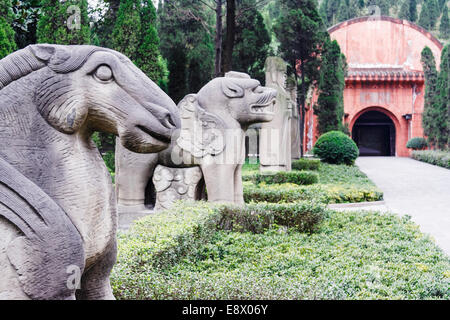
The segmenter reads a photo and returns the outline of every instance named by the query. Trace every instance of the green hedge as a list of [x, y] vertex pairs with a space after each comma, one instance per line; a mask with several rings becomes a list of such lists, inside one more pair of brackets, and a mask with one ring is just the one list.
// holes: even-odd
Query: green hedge
[[244, 206], [237, 206], [225, 205], [219, 208], [221, 219], [218, 225], [219, 229], [233, 231], [258, 233], [262, 233], [274, 225], [281, 225], [289, 228], [293, 228], [300, 232], [312, 233], [315, 229], [318, 223], [324, 218], [325, 206], [317, 202], [305, 201], [300, 202], [282, 204], [260, 203], [255, 203]]
[[413, 151], [412, 153], [412, 157], [413, 159], [429, 163], [435, 165], [450, 169], [450, 151], [449, 151], [428, 150], [424, 151]]
[[299, 185], [309, 185], [319, 182], [318, 174], [308, 171], [297, 171], [293, 170], [288, 172], [274, 172], [256, 173], [244, 176], [243, 177], [243, 181], [252, 181], [257, 184], [264, 182], [268, 184], [274, 184], [291, 183]]
[[311, 171], [318, 170], [320, 166], [320, 160], [316, 159], [306, 159], [302, 158], [302, 159], [292, 161], [292, 169], [301, 171], [302, 170], [307, 170]]
[[335, 204], [338, 203], [349, 203], [364, 202], [379, 201], [383, 199], [383, 192], [379, 190], [376, 186], [370, 185], [361, 185], [357, 186], [349, 185], [314, 185], [310, 186], [284, 185], [263, 185], [258, 186], [244, 184], [244, 199], [246, 203], [255, 202], [286, 203], [300, 201], [302, 200], [307, 201], [314, 200], [318, 202]]
[[409, 140], [406, 145], [407, 148], [415, 150], [422, 150], [428, 147], [428, 144], [425, 138], [421, 137], [414, 137]]
[[[175, 214], [175, 220], [169, 212], [170, 223], [152, 223], [154, 216], [140, 221], [141, 227], [152, 225], [143, 234], [137, 233], [119, 238], [119, 251], [118, 260], [111, 275], [111, 283], [116, 299], [150, 299], [154, 300], [181, 299], [225, 299], [230, 300], [253, 299], [376, 299], [450, 299], [450, 260], [433, 242], [428, 236], [420, 233], [419, 228], [406, 217], [369, 212], [334, 212], [320, 224], [317, 231], [311, 235], [289, 231], [274, 227], [263, 233], [217, 231], [210, 240], [190, 249], [190, 255], [163, 269], [153, 267], [153, 263], [143, 263], [139, 256], [148, 247], [167, 248], [167, 242], [174, 243], [166, 234], [174, 236], [183, 232], [184, 218], [191, 220], [202, 213], [194, 214], [191, 207], [187, 206], [188, 214], [181, 213]], [[191, 226], [186, 234], [196, 234]]]

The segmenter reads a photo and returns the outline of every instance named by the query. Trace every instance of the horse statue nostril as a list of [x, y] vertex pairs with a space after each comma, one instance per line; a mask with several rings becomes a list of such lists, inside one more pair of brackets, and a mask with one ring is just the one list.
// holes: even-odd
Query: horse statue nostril
[[171, 129], [172, 129], [176, 128], [176, 125], [170, 114], [167, 114], [164, 118], [162, 122], [162, 123], [166, 128]]

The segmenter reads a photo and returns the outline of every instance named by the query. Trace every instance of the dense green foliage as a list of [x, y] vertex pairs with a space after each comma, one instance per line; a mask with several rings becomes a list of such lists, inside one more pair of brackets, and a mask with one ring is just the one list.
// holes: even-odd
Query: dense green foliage
[[312, 159], [300, 158], [302, 159], [294, 160], [292, 162], [292, 169], [295, 170], [318, 170], [320, 166], [320, 160], [316, 159]]
[[253, 175], [249, 175], [243, 176], [243, 181], [253, 181], [258, 184], [262, 182], [269, 184], [291, 183], [299, 185], [308, 185], [313, 184], [318, 182], [318, 176], [315, 172], [302, 171], [298, 171], [295, 170], [287, 172], [274, 172], [254, 173]]
[[450, 52], [448, 45], [443, 48], [441, 59], [440, 72], [436, 71], [435, 59], [431, 51], [427, 46], [423, 49], [421, 59], [425, 76], [425, 99], [423, 116], [422, 121], [424, 133], [428, 138], [428, 140], [432, 145], [442, 149], [448, 147], [450, 139], [450, 133], [449, 96], [450, 98], [449, 90], [450, 86], [449, 82]]
[[317, 128], [320, 135], [330, 131], [340, 130], [344, 130], [343, 122], [344, 112], [344, 101], [343, 94], [345, 86], [345, 74], [346, 64], [345, 57], [341, 52], [338, 42], [335, 40], [327, 40], [325, 43], [322, 58], [322, 63], [320, 69], [320, 77], [318, 85], [318, 98], [317, 103], [314, 107], [314, 114], [317, 115]]
[[168, 62], [169, 70], [169, 88], [168, 93], [177, 104], [186, 94], [195, 93], [212, 78], [214, 65], [214, 45], [212, 41], [212, 30], [207, 22], [211, 21], [211, 14], [203, 4], [198, 1], [190, 0], [175, 0], [175, 1], [160, 3], [158, 9], [158, 30], [161, 40], [161, 53]]
[[255, 0], [245, 0], [238, 4], [239, 6], [244, 7], [248, 6], [248, 9], [244, 11], [237, 17], [236, 22], [235, 43], [233, 53], [233, 70], [247, 73], [262, 83], [265, 83], [265, 78], [264, 69], [265, 61], [270, 52], [271, 37], [264, 22], [263, 16], [254, 6]]
[[416, 137], [412, 138], [407, 142], [406, 147], [415, 150], [422, 150], [428, 147], [428, 144], [425, 138], [421, 137]]
[[378, 201], [383, 199], [383, 194], [356, 166], [338, 165], [333, 165], [321, 163], [317, 171], [319, 178], [318, 184], [303, 186], [290, 183], [276, 184], [267, 184], [264, 182], [256, 184], [250, 180], [247, 176], [252, 176], [258, 172], [258, 166], [245, 164], [243, 168], [244, 183], [244, 198], [245, 202], [256, 202], [287, 203], [302, 200], [313, 200], [325, 203], [350, 203], [372, 201]]
[[435, 165], [450, 169], [450, 152], [448, 151], [430, 150], [425, 150], [423, 151], [413, 151], [412, 156], [412, 158], [421, 161], [429, 163]]
[[118, 261], [113, 270], [111, 280], [114, 293], [118, 299], [450, 299], [450, 260], [429, 238], [420, 233], [419, 228], [406, 217], [369, 212], [334, 212], [320, 224], [313, 234], [304, 233], [274, 225], [263, 233], [219, 231], [213, 230], [218, 217], [212, 218], [214, 210], [205, 204], [179, 207], [174, 210], [146, 217], [138, 222], [131, 232], [120, 237]]
[[443, 39], [448, 39], [450, 36], [450, 23], [448, 10], [448, 6], [445, 5], [443, 11], [439, 29], [440, 33], [440, 37]]
[[354, 163], [359, 154], [359, 151], [357, 146], [353, 140], [345, 134], [339, 131], [331, 131], [326, 133], [319, 137], [319, 138], [314, 146], [313, 151], [314, 155], [318, 157], [323, 161], [332, 164], [345, 164], [350, 165]]
[[[330, 38], [322, 19], [318, 11], [316, 0], [280, 0], [280, 14], [273, 28], [277, 38], [280, 44], [278, 49], [281, 56], [289, 65], [288, 74], [293, 74], [298, 93], [297, 106], [300, 117], [300, 141], [303, 141], [303, 136], [305, 108], [307, 91], [318, 79], [322, 53], [324, 46], [324, 42]], [[302, 157], [303, 155], [303, 146], [300, 147]], [[301, 79], [297, 79], [299, 71]]]
[[10, 0], [0, 0], [0, 59], [1, 59], [16, 50], [15, 33], [12, 27], [12, 22], [13, 20], [11, 6], [12, 6]]
[[40, 43], [65, 44], [75, 45], [76, 44], [89, 44], [91, 39], [88, 12], [88, 0], [70, 0], [63, 2], [55, 0], [43, 0], [39, 20], [37, 26], [37, 41]]

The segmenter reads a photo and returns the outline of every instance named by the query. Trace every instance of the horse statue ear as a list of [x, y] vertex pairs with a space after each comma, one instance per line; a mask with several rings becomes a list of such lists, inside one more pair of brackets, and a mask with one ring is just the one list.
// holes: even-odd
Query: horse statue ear
[[196, 94], [189, 94], [179, 104], [181, 120], [181, 131], [177, 143], [179, 147], [189, 152], [195, 157], [203, 157], [209, 154], [214, 156], [222, 153], [225, 147], [225, 125], [221, 119], [215, 115], [204, 110], [199, 104]]
[[49, 61], [53, 55], [54, 55], [56, 50], [54, 45], [44, 44], [36, 44], [34, 45], [29, 45], [30, 49], [37, 59], [44, 61]]

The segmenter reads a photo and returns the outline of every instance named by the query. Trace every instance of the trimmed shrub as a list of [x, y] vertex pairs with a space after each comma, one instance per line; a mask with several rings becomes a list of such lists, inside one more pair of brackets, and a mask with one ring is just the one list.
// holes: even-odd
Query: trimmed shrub
[[312, 233], [315, 229], [318, 223], [323, 220], [325, 213], [325, 206], [319, 203], [310, 201], [306, 202], [300, 202], [285, 204], [257, 203], [244, 206], [239, 206], [225, 205], [220, 208], [220, 212], [221, 220], [218, 225], [219, 229], [241, 232], [263, 233], [273, 225], [281, 225], [289, 228], [293, 228], [300, 232]]
[[291, 171], [287, 172], [267, 172], [263, 174], [259, 173], [243, 176], [243, 181], [252, 181], [258, 184], [263, 182], [269, 184], [276, 184], [291, 183], [299, 185], [310, 185], [318, 182], [318, 174], [313, 172], [303, 171]]
[[359, 154], [358, 148], [355, 142], [349, 137], [343, 133], [339, 131], [331, 131], [320, 136], [313, 149], [314, 155], [318, 157], [323, 161], [332, 164], [342, 164], [353, 165], [355, 161]]
[[292, 169], [301, 171], [302, 170], [312, 170], [310, 171], [318, 170], [320, 165], [320, 160], [314, 159], [306, 159], [302, 158], [302, 159], [292, 161]]
[[428, 150], [424, 150], [426, 151], [413, 151], [412, 154], [412, 158], [419, 161], [427, 162], [427, 163], [443, 167], [449, 169], [450, 169], [450, 151]]
[[407, 142], [406, 147], [410, 149], [417, 150], [422, 150], [428, 147], [428, 144], [425, 138], [421, 137], [414, 137]]

